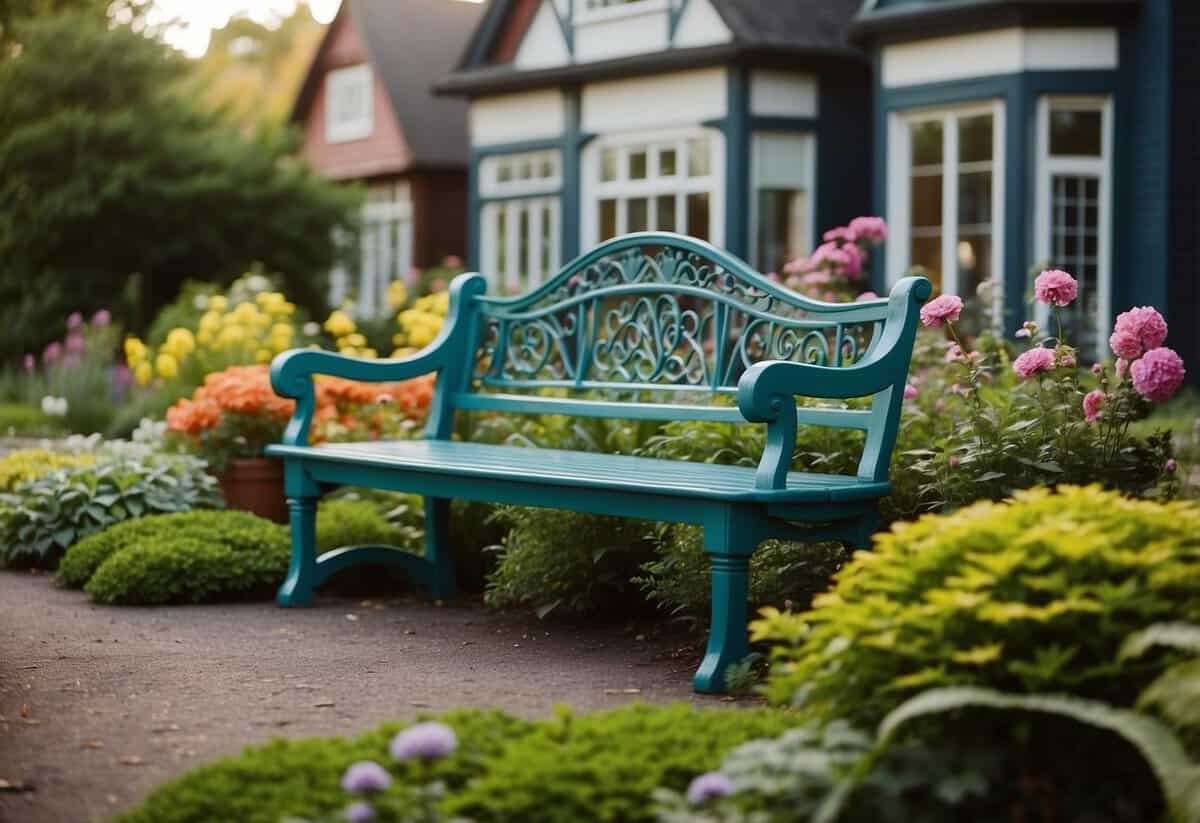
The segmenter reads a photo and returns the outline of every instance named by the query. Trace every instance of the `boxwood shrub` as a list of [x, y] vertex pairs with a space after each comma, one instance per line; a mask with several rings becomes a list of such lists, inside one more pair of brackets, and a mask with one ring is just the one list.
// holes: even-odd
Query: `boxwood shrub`
[[755, 638], [776, 643], [768, 693], [776, 702], [798, 701], [808, 712], [824, 718], [847, 718], [868, 729], [903, 700], [929, 687], [978, 686], [1010, 693], [1070, 693], [1126, 707], [1162, 668], [1162, 661], [1147, 660], [1138, 665], [1116, 665], [1117, 654], [1126, 636], [1154, 622], [1200, 620], [1200, 505], [1131, 500], [1099, 486], [1019, 491], [1009, 503], [982, 502], [944, 516], [927, 515], [914, 523], [899, 523], [877, 537], [873, 552], [860, 552], [838, 575], [833, 590], [816, 598], [812, 610], [800, 615], [770, 611], [754, 627]]
[[726, 751], [748, 740], [782, 734], [792, 719], [789, 713], [776, 710], [700, 710], [682, 704], [662, 707], [632, 706], [582, 717], [562, 710], [552, 719], [530, 722], [495, 711], [469, 710], [451, 712], [435, 718], [455, 729], [461, 747], [450, 757], [432, 764], [392, 762], [387, 753], [388, 742], [401, 727], [390, 723], [355, 739], [276, 740], [194, 770], [157, 788], [138, 808], [118, 818], [116, 823], [206, 823], [217, 820], [244, 823], [276, 823], [290, 817], [312, 819], [340, 812], [350, 801], [338, 784], [346, 767], [359, 760], [374, 760], [386, 766], [396, 779], [391, 792], [411, 793], [414, 786], [436, 778], [448, 788], [439, 810], [447, 817], [464, 814], [477, 823], [576, 823], [581, 820], [632, 823], [654, 820], [653, 790], [660, 786], [682, 790], [694, 775], [718, 767]]

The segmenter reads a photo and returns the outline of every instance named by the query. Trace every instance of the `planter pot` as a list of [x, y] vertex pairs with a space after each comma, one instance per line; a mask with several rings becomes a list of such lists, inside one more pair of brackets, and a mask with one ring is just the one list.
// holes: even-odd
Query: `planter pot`
[[257, 458], [236, 458], [231, 460], [226, 471], [216, 476], [229, 508], [244, 510], [280, 523], [288, 522], [288, 511], [284, 493], [282, 460], [276, 458], [261, 457]]

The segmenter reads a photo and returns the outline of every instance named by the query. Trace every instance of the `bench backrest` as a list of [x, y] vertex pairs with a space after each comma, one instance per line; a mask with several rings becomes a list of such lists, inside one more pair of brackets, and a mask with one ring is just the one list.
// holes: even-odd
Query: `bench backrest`
[[[890, 315], [887, 298], [845, 304], [815, 301], [781, 286], [735, 257], [701, 240], [669, 233], [647, 232], [615, 238], [572, 261], [558, 274], [526, 294], [514, 297], [486, 296], [480, 275], [463, 275], [453, 284], [450, 322], [455, 324], [460, 369], [446, 369], [439, 382], [427, 434], [432, 437], [450, 437], [456, 409], [640, 419], [747, 422], [731, 399], [744, 372], [758, 362], [783, 360], [834, 368], [859, 364], [880, 342]], [[895, 424], [895, 414], [866, 409], [803, 406], [797, 410], [798, 423], [864, 430]], [[888, 400], [898, 410], [899, 396]]]

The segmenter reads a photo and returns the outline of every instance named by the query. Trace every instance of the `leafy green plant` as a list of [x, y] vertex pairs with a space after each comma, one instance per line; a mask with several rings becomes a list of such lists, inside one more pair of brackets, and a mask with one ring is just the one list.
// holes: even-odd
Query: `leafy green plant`
[[14, 492], [0, 496], [0, 559], [9, 564], [53, 566], [67, 549], [78, 540], [127, 519], [155, 513], [168, 513], [218, 507], [223, 504], [215, 479], [206, 473], [204, 461], [181, 455], [153, 455], [149, 456], [115, 456], [91, 465], [60, 469], [18, 486]]
[[30, 437], [51, 437], [61, 435], [67, 430], [61, 418], [53, 417], [42, 412], [40, 408], [25, 402], [0, 403], [0, 435]]
[[1112, 663], [1126, 635], [1155, 621], [1200, 618], [1200, 508], [1189, 504], [1131, 500], [1095, 487], [1060, 487], [1058, 494], [1044, 489], [1019, 492], [1011, 503], [979, 503], [948, 516], [924, 516], [915, 523], [899, 523], [877, 537], [874, 552], [862, 552], [838, 574], [835, 586], [804, 615], [769, 611], [753, 627], [754, 638], [775, 643], [768, 694], [775, 703], [798, 703], [808, 715], [873, 724], [906, 698], [930, 687], [973, 686], [1019, 694], [1061, 691], [1126, 706], [1162, 668], [1161, 660], [1117, 667]]
[[38, 478], [57, 469], [95, 464], [97, 459], [95, 455], [87, 453], [62, 452], [44, 448], [14, 450], [0, 459], [0, 492], [11, 492], [21, 484]]
[[[420, 498], [416, 498], [416, 517], [410, 514], [414, 505], [403, 495], [390, 509], [385, 509], [379, 501], [367, 499], [339, 498], [321, 502], [317, 519], [317, 542], [319, 550], [326, 551], [346, 546], [369, 545], [399, 546], [415, 553], [423, 552], [423, 529], [411, 522], [415, 518], [419, 524], [419, 506]], [[389, 511], [394, 512], [392, 520], [388, 518]]]
[[436, 718], [452, 728], [460, 741], [458, 751], [435, 763], [397, 762], [387, 756], [388, 742], [401, 727], [391, 723], [355, 739], [277, 740], [194, 770], [159, 787], [138, 808], [116, 819], [121, 823], [203, 823], [216, 820], [235, 820], [245, 823], [277, 823], [287, 817], [311, 818], [338, 813], [347, 803], [338, 781], [348, 765], [369, 759], [387, 765], [395, 780], [390, 792], [402, 795], [431, 780], [443, 781], [448, 790], [439, 807], [444, 816], [462, 815], [479, 823], [562, 823], [587, 820], [635, 823], [654, 820], [650, 797], [657, 786], [681, 789], [692, 774], [715, 767], [728, 749], [745, 741], [780, 734], [791, 721], [786, 713], [764, 710], [718, 711], [678, 705], [661, 707], [633, 706], [581, 717], [564, 711], [552, 719], [531, 722], [494, 711], [454, 711]]

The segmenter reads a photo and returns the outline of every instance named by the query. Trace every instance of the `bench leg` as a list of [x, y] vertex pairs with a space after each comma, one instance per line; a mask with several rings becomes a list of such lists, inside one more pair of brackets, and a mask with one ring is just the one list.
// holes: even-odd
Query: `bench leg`
[[446, 498], [426, 497], [424, 502], [425, 522], [425, 556], [431, 566], [429, 589], [430, 596], [437, 599], [450, 599], [456, 595], [456, 582], [449, 534], [451, 501]]
[[724, 678], [727, 667], [746, 658], [750, 652], [748, 640], [748, 609], [749, 555], [739, 554], [711, 553], [712, 602], [711, 622], [706, 653], [693, 679], [694, 690], [704, 693], [722, 693], [726, 691]]
[[278, 591], [276, 601], [281, 606], [306, 606], [312, 604], [316, 567], [316, 533], [315, 526], [317, 497], [288, 497], [292, 546], [290, 564], [286, 579]]

